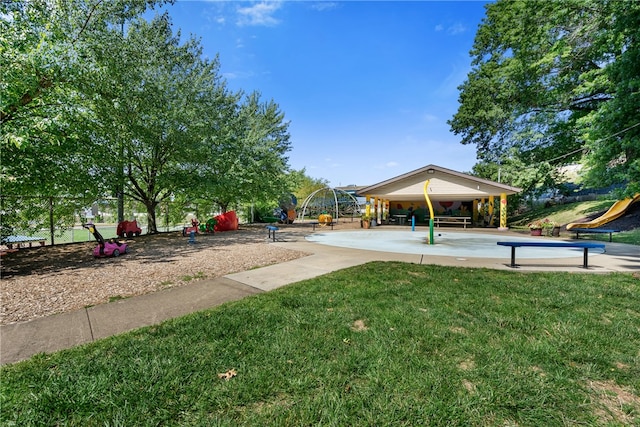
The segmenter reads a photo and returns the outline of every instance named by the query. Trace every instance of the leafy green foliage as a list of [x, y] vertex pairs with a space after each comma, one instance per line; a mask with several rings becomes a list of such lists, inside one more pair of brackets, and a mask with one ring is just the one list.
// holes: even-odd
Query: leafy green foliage
[[479, 159], [496, 163], [514, 148], [526, 165], [548, 162], [553, 165], [585, 160], [590, 167], [586, 182], [601, 186], [629, 181], [628, 195], [636, 192], [640, 181], [638, 162], [640, 115], [637, 109], [638, 86], [637, 51], [640, 5], [636, 2], [601, 2], [593, 0], [573, 0], [562, 2], [499, 1], [487, 5], [486, 16], [476, 35], [472, 54], [474, 67], [461, 87], [459, 110], [449, 123], [454, 133], [462, 136], [462, 144], [476, 144]]
[[293, 191], [297, 199], [299, 204], [303, 203], [306, 198], [315, 191], [329, 186], [329, 181], [321, 178], [313, 178], [307, 175], [305, 169], [303, 169], [298, 171], [294, 170], [290, 172], [288, 179], [291, 183], [294, 190]]
[[[3, 96], [0, 100], [0, 123], [2, 127], [2, 160], [0, 176], [4, 193], [14, 195], [63, 196], [86, 200], [87, 205], [101, 197], [111, 197], [122, 194], [146, 206], [149, 233], [157, 232], [156, 215], [162, 201], [183, 197], [185, 204], [217, 204], [223, 211], [233, 204], [277, 198], [290, 188], [284, 177], [288, 169], [285, 153], [290, 149], [288, 126], [276, 102], [262, 102], [258, 93], [247, 95], [229, 93], [219, 74], [219, 59], [203, 60], [200, 43], [192, 37], [182, 44], [179, 32], [175, 35], [167, 14], [157, 16], [148, 22], [140, 17], [147, 8], [165, 2], [161, 0], [71, 0], [59, 2], [33, 1], [1, 2], [0, 23], [1, 61]], [[10, 214], [20, 207], [3, 204], [4, 222], [18, 217]]]
[[274, 101], [262, 102], [259, 93], [254, 92], [240, 100], [240, 93], [229, 99], [228, 107], [220, 110], [224, 120], [216, 120], [211, 126], [216, 130], [197, 151], [199, 158], [191, 161], [199, 166], [192, 171], [194, 180], [191, 194], [200, 194], [200, 198], [206, 198], [215, 201], [224, 212], [231, 206], [251, 202], [276, 202], [280, 195], [289, 191], [289, 183], [285, 180], [288, 169], [286, 154], [290, 149], [288, 122], [284, 122], [284, 115]]

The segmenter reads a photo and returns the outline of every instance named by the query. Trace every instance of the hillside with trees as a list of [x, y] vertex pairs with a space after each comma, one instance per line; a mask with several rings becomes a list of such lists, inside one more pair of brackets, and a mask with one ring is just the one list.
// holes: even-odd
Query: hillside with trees
[[617, 184], [623, 186], [618, 197], [629, 196], [640, 192], [640, 59], [640, 2], [577, 0], [551, 2], [499, 0], [486, 6], [486, 16], [477, 32], [472, 52], [472, 70], [460, 88], [460, 107], [449, 123], [453, 132], [462, 137], [462, 143], [476, 145], [479, 162], [474, 173], [486, 178], [497, 179], [500, 172], [502, 182], [524, 188], [531, 196], [559, 183], [558, 166], [579, 162], [584, 166], [581, 181], [587, 187], [599, 188]]

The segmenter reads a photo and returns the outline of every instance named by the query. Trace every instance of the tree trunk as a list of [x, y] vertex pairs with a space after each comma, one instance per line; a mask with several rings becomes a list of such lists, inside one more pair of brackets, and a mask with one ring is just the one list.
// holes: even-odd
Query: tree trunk
[[147, 211], [147, 234], [157, 234], [158, 232], [156, 220], [156, 208], [159, 202], [153, 201], [149, 201], [145, 203]]

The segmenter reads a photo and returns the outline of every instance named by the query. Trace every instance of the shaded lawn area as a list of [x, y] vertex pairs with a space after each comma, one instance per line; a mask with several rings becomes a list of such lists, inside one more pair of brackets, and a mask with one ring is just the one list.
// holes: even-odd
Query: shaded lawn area
[[640, 425], [640, 276], [636, 274], [607, 274], [529, 273], [445, 267], [374, 261], [168, 322], [51, 355], [38, 355], [31, 360], [2, 368], [0, 421], [5, 425], [371, 425]]

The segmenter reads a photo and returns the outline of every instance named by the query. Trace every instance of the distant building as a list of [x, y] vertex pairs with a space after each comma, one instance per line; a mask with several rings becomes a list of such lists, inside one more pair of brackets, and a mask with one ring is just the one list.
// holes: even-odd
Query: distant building
[[414, 216], [417, 222], [428, 222], [430, 214], [425, 196], [425, 182], [429, 181], [427, 190], [435, 216], [472, 216], [474, 224], [494, 225], [498, 224], [502, 227], [506, 227], [506, 210], [507, 196], [523, 191], [519, 188], [476, 177], [434, 165], [429, 165], [424, 167], [370, 186], [351, 187], [359, 196], [365, 198], [365, 207], [368, 202], [369, 210], [379, 219], [387, 217], [391, 219], [395, 216], [401, 217]]

